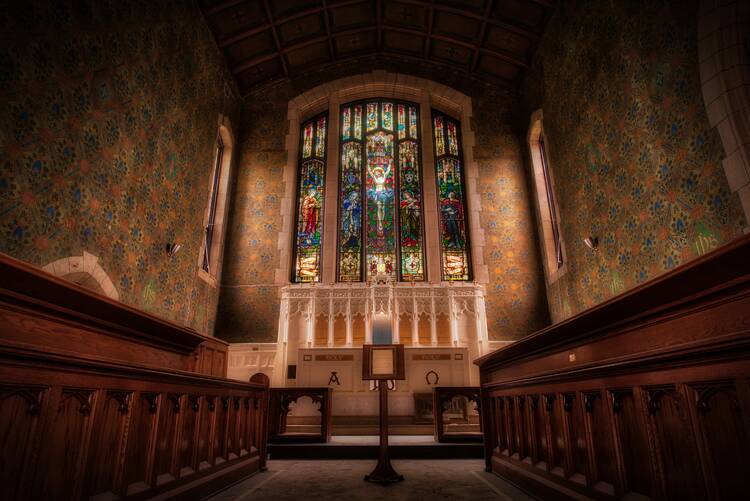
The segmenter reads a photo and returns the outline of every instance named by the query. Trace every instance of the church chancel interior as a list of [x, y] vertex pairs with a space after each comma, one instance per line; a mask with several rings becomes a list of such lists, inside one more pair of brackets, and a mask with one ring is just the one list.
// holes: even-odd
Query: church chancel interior
[[274, 499], [511, 499], [746, 500], [750, 456], [750, 2], [732, 0], [32, 0], [0, 3], [0, 437], [0, 475], [4, 499]]

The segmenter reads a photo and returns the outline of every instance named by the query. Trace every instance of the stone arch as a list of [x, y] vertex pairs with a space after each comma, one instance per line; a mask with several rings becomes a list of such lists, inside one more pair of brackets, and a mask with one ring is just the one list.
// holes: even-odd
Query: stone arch
[[[717, 0], [701, 0], [698, 24], [698, 39], [699, 69], [703, 96], [710, 125], [718, 130], [727, 157], [722, 161], [730, 189], [739, 196], [747, 223], [750, 224], [750, 36], [748, 25], [750, 18], [750, 4], [745, 0], [732, 0], [721, 2]], [[750, 232], [750, 227], [745, 227], [745, 233]]]
[[[473, 156], [475, 136], [471, 127], [472, 101], [469, 96], [438, 82], [414, 76], [380, 70], [343, 78], [324, 83], [297, 96], [289, 101], [287, 117], [289, 124], [285, 145], [287, 153], [287, 163], [284, 169], [284, 197], [281, 204], [282, 226], [278, 236], [278, 248], [280, 252], [280, 265], [275, 274], [275, 283], [281, 285], [289, 283], [289, 270], [292, 263], [291, 233], [294, 222], [295, 192], [300, 125], [304, 120], [329, 109], [328, 146], [329, 152], [326, 170], [328, 179], [339, 177], [337, 171], [339, 146], [338, 123], [338, 108], [340, 104], [357, 100], [378, 97], [400, 99], [418, 103], [422, 111], [422, 124], [429, 115], [429, 109], [435, 108], [460, 120], [469, 214], [469, 230], [471, 237], [471, 255], [474, 282], [485, 284], [489, 282], [488, 268], [484, 261], [485, 235], [480, 223], [481, 199], [477, 188], [478, 168]], [[332, 282], [335, 275], [334, 253], [323, 251], [323, 282]], [[426, 174], [428, 162], [433, 159], [432, 141], [424, 139], [422, 143], [423, 172], [428, 183]], [[430, 255], [430, 249], [435, 253], [439, 253], [437, 242], [430, 246], [430, 236], [426, 234], [427, 260], [428, 266], [439, 261], [439, 256]], [[323, 242], [336, 242], [336, 224], [324, 224]], [[337, 207], [337, 191], [328, 189], [324, 204], [328, 207]], [[436, 278], [434, 273], [428, 278], [432, 283]], [[429, 117], [425, 123], [430, 124]]]
[[115, 300], [119, 300], [119, 294], [112, 281], [102, 267], [97, 263], [99, 258], [83, 250], [82, 256], [73, 256], [62, 258], [45, 265], [42, 269], [47, 272], [70, 281], [92, 291]]

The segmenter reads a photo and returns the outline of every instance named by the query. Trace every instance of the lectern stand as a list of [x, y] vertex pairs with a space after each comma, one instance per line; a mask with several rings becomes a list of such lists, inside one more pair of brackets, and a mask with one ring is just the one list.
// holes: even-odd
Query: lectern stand
[[403, 481], [404, 477], [396, 472], [392, 466], [390, 461], [388, 443], [388, 380], [404, 379], [404, 345], [364, 345], [363, 362], [363, 380], [377, 380], [380, 403], [380, 415], [379, 419], [380, 427], [380, 444], [377, 465], [371, 473], [365, 476], [363, 480], [386, 485], [392, 483]]

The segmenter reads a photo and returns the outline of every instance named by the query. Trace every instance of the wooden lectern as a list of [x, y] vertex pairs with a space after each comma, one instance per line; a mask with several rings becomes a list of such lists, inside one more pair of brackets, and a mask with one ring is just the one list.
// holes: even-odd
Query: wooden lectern
[[370, 474], [365, 476], [364, 480], [385, 485], [405, 480], [403, 475], [398, 474], [393, 468], [390, 462], [388, 443], [388, 380], [405, 380], [404, 345], [400, 344], [385, 344], [381, 345], [363, 345], [363, 380], [377, 380], [380, 400], [380, 442], [378, 462], [375, 468]]

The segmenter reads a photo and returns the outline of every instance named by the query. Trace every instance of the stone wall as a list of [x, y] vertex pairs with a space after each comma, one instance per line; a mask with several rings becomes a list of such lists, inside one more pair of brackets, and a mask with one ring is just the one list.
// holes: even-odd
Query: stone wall
[[472, 98], [473, 116], [471, 126], [475, 134], [474, 158], [479, 168], [480, 223], [485, 235], [484, 260], [489, 269], [489, 281], [486, 285], [489, 339], [516, 339], [549, 324], [540, 261], [521, 143], [518, 138], [515, 96], [510, 93], [452, 72], [436, 75], [426, 71], [374, 57], [321, 73], [317, 72], [264, 88], [246, 98], [243, 109], [243, 133], [225, 263], [217, 335], [232, 342], [272, 342], [276, 340], [278, 323], [279, 290], [272, 271], [279, 267], [279, 232], [283, 221], [281, 204], [286, 188], [283, 182], [283, 172], [288, 160], [284, 139], [288, 132], [287, 109], [289, 100], [309, 89], [351, 74], [370, 73], [374, 68], [431, 79], [459, 90]]
[[[218, 293], [197, 277], [203, 218], [207, 200], [219, 114], [237, 117], [237, 91], [202, 16], [193, 2], [152, 1], [90, 2], [9, 2], [0, 21], [3, 43], [0, 52], [0, 93], [5, 104], [0, 109], [0, 232], [0, 251], [39, 266], [87, 252], [98, 257], [100, 266], [111, 279], [121, 301], [203, 332], [212, 331]], [[180, 243], [183, 248], [172, 258], [165, 253], [166, 242]]]
[[[717, 133], [709, 124], [701, 91], [698, 63], [698, 1], [665, 1], [602, 2], [595, 0], [573, 0], [559, 3], [523, 87], [524, 116], [542, 107], [550, 164], [556, 184], [556, 195], [560, 208], [559, 218], [567, 252], [567, 273], [547, 288], [552, 319], [559, 321], [655, 277], [739, 236], [746, 225], [737, 194], [731, 193], [721, 164], [725, 153]], [[598, 235], [600, 244], [596, 251], [585, 247], [583, 238]]]

